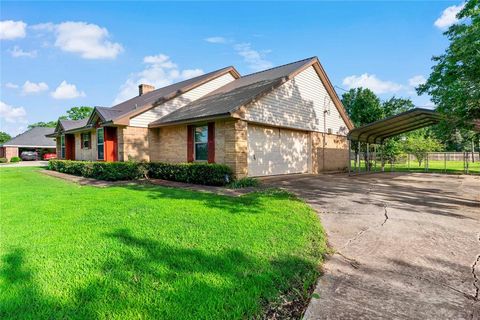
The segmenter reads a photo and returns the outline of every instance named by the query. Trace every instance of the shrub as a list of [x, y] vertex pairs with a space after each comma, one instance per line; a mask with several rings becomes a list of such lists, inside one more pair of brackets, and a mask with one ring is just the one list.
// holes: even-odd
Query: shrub
[[222, 164], [202, 163], [186, 163], [172, 164], [151, 162], [153, 163], [149, 163], [149, 177], [154, 178], [182, 182], [207, 185], [220, 186], [226, 185], [233, 178], [233, 171], [227, 166]]
[[64, 173], [102, 180], [108, 180], [112, 181], [119, 180], [132, 180], [141, 178], [148, 175], [149, 177], [173, 181], [209, 185], [219, 186], [227, 184], [232, 178], [232, 171], [228, 166], [219, 164], [197, 163], [188, 163], [174, 164], [134, 162], [130, 161], [126, 162], [102, 162], [82, 161], [60, 160], [49, 160], [48, 169]]
[[8, 161], [8, 159], [3, 157], [4, 158], [0, 158], [0, 163], [7, 163]]
[[236, 180], [233, 181], [227, 185], [229, 188], [236, 189], [251, 187], [256, 187], [260, 185], [260, 183], [257, 179], [249, 177], [244, 177], [246, 178], [243, 178]]
[[10, 159], [11, 164], [12, 163], [16, 163], [22, 161], [20, 157], [15, 157], [17, 156], [13, 157]]
[[146, 164], [142, 163], [128, 162], [100, 162], [82, 161], [60, 160], [51, 160], [50, 159], [48, 169], [64, 173], [102, 180], [114, 181], [121, 180], [132, 180], [141, 178], [145, 176], [147, 172]]

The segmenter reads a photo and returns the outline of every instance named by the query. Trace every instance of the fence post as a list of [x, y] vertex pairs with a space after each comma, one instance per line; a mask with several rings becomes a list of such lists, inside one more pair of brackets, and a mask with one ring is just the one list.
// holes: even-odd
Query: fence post
[[444, 156], [444, 173], [447, 173], [447, 155], [445, 151]]
[[410, 155], [411, 154], [407, 153], [407, 158], [408, 168], [409, 173], [410, 171]]
[[356, 172], [360, 173], [361, 169], [360, 166], [361, 168], [360, 157], [361, 143], [362, 142], [358, 141], [358, 151], [357, 155], [358, 165], [357, 169], [358, 171]]
[[376, 148], [376, 144], [374, 144], [374, 172], [376, 172], [377, 166], [377, 160], [376, 162], [377, 158], [376, 160], [377, 153]]
[[367, 147], [367, 155], [366, 159], [367, 157], [366, 166], [367, 172], [370, 172], [370, 154], [369, 149], [369, 145], [368, 141], [366, 145]]

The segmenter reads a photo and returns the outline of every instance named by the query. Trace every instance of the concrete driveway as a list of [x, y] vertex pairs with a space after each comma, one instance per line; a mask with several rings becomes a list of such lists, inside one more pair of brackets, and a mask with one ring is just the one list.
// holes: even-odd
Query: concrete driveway
[[267, 184], [283, 187], [295, 193], [307, 201], [318, 213], [328, 235], [330, 244], [336, 252], [324, 265], [324, 275], [320, 278], [315, 291], [321, 298], [313, 298], [304, 316], [308, 319], [480, 319], [480, 177], [430, 174], [406, 174], [384, 173], [350, 177], [343, 175], [302, 175], [264, 179]]

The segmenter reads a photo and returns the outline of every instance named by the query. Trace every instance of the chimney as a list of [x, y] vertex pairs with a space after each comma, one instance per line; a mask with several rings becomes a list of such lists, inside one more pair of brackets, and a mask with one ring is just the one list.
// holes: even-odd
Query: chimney
[[151, 85], [147, 84], [140, 84], [139, 87], [139, 96], [143, 95], [144, 94], [152, 91], [155, 90], [155, 87]]

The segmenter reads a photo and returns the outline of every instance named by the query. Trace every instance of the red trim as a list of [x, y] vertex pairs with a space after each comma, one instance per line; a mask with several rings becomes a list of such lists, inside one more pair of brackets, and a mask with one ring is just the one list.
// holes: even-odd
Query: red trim
[[117, 128], [115, 127], [104, 127], [104, 158], [106, 162], [113, 162], [117, 161]]
[[75, 160], [75, 135], [73, 134], [66, 134], [65, 137], [65, 159], [70, 160]]
[[208, 122], [208, 145], [207, 143], [208, 149], [208, 163], [214, 163], [215, 161], [215, 124], [214, 122], [210, 122], [209, 124]]
[[194, 145], [193, 141], [194, 137], [193, 138], [194, 132], [194, 126], [192, 125], [188, 125], [187, 128], [187, 162], [193, 162], [194, 160]]

